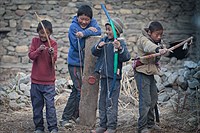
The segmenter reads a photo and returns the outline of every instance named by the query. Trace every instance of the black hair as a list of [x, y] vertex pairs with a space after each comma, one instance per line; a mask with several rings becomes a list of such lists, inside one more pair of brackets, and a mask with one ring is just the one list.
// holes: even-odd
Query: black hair
[[152, 21], [154, 22], [151, 22], [148, 28], [150, 32], [158, 31], [159, 30], [163, 30], [163, 27], [160, 22], [156, 21]]
[[[49, 30], [51, 34], [53, 32], [52, 27], [52, 25], [50, 21], [46, 20], [43, 20], [41, 21], [45, 28]], [[39, 23], [37, 29], [37, 34], [42, 28], [43, 30], [41, 23]]]
[[91, 20], [93, 16], [92, 8], [90, 6], [86, 5], [81, 5], [83, 6], [79, 7], [77, 14], [78, 17], [84, 14], [85, 15], [89, 17]]

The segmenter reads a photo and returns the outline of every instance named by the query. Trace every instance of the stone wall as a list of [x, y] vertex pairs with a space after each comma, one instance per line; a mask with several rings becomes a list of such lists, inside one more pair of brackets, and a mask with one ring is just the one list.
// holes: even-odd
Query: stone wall
[[[50, 0], [46, 1], [32, 0], [6, 0], [0, 2], [0, 51], [0, 70], [1, 76], [0, 81], [3, 81], [14, 76], [16, 72], [20, 71], [30, 73], [31, 67], [31, 62], [27, 55], [32, 38], [37, 35], [36, 30], [38, 22], [34, 13], [36, 12], [41, 18], [50, 20], [53, 25], [53, 33], [52, 37], [58, 42], [59, 48], [57, 66], [58, 66], [57, 73], [59, 75], [66, 75], [67, 71], [67, 65], [65, 64], [67, 57], [69, 46], [68, 37], [67, 39], [69, 25], [70, 25], [72, 18], [76, 13], [79, 6], [83, 4], [89, 4], [93, 9], [94, 16], [98, 21], [104, 32], [105, 31], [104, 24], [107, 20], [107, 19], [102, 9], [101, 11], [100, 1], [107, 5], [106, 6], [112, 18], [113, 17], [119, 17], [123, 20], [125, 27], [124, 37], [127, 42], [129, 50], [132, 54], [135, 49], [135, 44], [137, 37], [141, 32], [141, 28], [148, 24], [149, 21], [156, 20], [160, 21], [164, 27], [164, 41], [168, 43], [188, 38], [189, 37], [199, 35], [199, 32], [195, 26], [193, 20], [196, 20], [195, 15], [197, 11], [195, 3], [198, 3], [198, 0], [170, 0], [166, 1], [160, 0], [108, 0], [105, 1], [101, 0], [93, 0], [89, 1], [83, 0]], [[200, 46], [195, 42], [191, 48], [191, 53], [189, 57], [192, 60], [196, 60], [200, 57], [195, 53], [200, 50]]]

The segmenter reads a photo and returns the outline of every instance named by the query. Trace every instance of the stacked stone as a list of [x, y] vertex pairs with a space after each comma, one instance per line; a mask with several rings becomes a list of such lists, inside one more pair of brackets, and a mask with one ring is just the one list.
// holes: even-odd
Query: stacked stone
[[[28, 75], [22, 72], [18, 72], [16, 76], [6, 84], [4, 85], [0, 85], [0, 111], [11, 110], [15, 111], [21, 109], [25, 109], [25, 107], [31, 107], [30, 94], [31, 83], [30, 80], [30, 74], [28, 74]], [[67, 80], [64, 78], [60, 78], [55, 81], [56, 91], [58, 95], [54, 98], [57, 99], [57, 96], [64, 92], [66, 92], [69, 94], [64, 94], [65, 98], [70, 94], [71, 90], [67, 90], [71, 87], [72, 83], [71, 80]]]
[[[28, 49], [30, 45], [32, 38], [37, 35], [36, 30], [38, 22], [34, 13], [36, 12], [41, 18], [50, 20], [52, 22], [54, 31], [52, 37], [57, 41], [59, 45], [58, 52], [58, 62], [57, 60], [58, 69], [57, 74], [66, 74], [67, 72], [66, 66], [65, 64], [67, 57], [69, 46], [68, 38], [67, 37], [68, 33], [68, 29], [70, 25], [72, 18], [76, 13], [80, 5], [85, 4], [90, 5], [93, 9], [94, 17], [96, 18], [103, 30], [104, 33], [105, 29], [104, 25], [107, 19], [103, 11], [101, 10], [100, 1], [96, 0], [91, 2], [84, 0], [81, 1], [77, 0], [60, 1], [56, 0], [47, 1], [27, 0], [26, 1], [20, 0], [15, 1], [1, 1], [0, 14], [1, 17], [0, 22], [0, 51], [1, 49], [0, 56], [1, 63], [0, 65], [1, 73], [6, 71], [10, 67], [20, 69], [28, 74], [31, 70], [27, 68], [31, 66], [31, 61], [27, 58]], [[109, 0], [104, 2], [112, 18], [113, 17], [120, 17], [124, 23], [125, 27], [125, 31], [123, 36], [126, 40], [128, 45], [128, 49], [132, 54], [137, 51], [135, 43], [136, 43], [137, 37], [141, 32], [141, 28], [145, 26], [149, 21], [155, 20], [159, 20], [163, 25], [165, 30], [164, 33], [164, 37], [166, 42], [175, 41], [186, 38], [192, 35], [195, 35], [195, 31], [194, 27], [192, 23], [192, 19], [194, 15], [195, 7], [195, 0], [175, 0], [165, 1], [149, 0], [151, 1], [144, 0], [140, 0], [136, 1], [128, 0], [123, 1], [115, 0]], [[1, 80], [6, 80], [6, 78], [1, 77]], [[196, 56], [194, 52], [190, 56]], [[27, 66], [25, 70], [24, 71], [24, 66]], [[200, 46], [200, 45], [195, 45], [196, 47]]]
[[191, 114], [193, 115], [188, 115], [183, 118], [188, 124], [187, 125], [187, 130], [195, 127], [199, 124], [198, 120], [200, 115], [196, 115], [199, 113], [200, 107], [199, 109], [200, 99], [200, 61], [196, 62], [186, 60], [182, 61], [178, 60], [175, 58], [164, 58], [162, 64], [161, 68], [163, 75], [161, 76], [155, 76], [157, 83], [157, 84], [159, 91], [159, 96], [158, 101], [159, 105], [171, 108], [173, 108], [176, 113], [180, 113], [187, 112], [187, 114]]

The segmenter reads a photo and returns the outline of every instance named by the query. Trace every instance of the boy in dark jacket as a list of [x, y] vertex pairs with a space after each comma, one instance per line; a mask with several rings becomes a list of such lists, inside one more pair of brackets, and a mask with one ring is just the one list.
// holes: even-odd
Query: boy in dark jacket
[[[95, 70], [97, 72], [100, 74], [101, 84], [100, 96], [99, 101], [99, 114], [100, 122], [99, 127], [95, 130], [90, 131], [93, 133], [114, 133], [116, 132], [117, 124], [118, 104], [118, 100], [120, 91], [120, 83], [122, 72], [122, 63], [127, 61], [130, 60], [130, 54], [127, 49], [126, 44], [124, 40], [114, 40], [114, 37], [112, 29], [110, 23], [106, 23], [105, 25], [106, 29], [106, 34], [108, 35], [101, 39], [99, 43], [95, 45], [92, 49], [92, 53], [93, 55], [98, 57]], [[118, 51], [118, 57], [117, 76], [115, 84], [114, 82], [114, 87], [113, 90], [111, 89], [113, 86], [112, 86], [114, 74], [114, 48], [119, 50]], [[123, 33], [123, 25], [120, 19], [118, 18], [114, 18], [116, 19], [112, 19], [118, 37], [120, 37], [120, 34]], [[110, 93], [112, 93], [111, 97]]]
[[[57, 59], [57, 43], [53, 40], [50, 37], [50, 36], [52, 32], [52, 24], [48, 21], [43, 19], [42, 24], [44, 25], [45, 31], [42, 27], [41, 23], [38, 24], [37, 31], [40, 37], [36, 37], [32, 39], [32, 41], [30, 49], [28, 54], [29, 58], [33, 61], [31, 76], [31, 88], [30, 92], [31, 96], [31, 100], [33, 109], [33, 119], [35, 126], [35, 133], [44, 133], [43, 108], [45, 103], [46, 107], [46, 117], [48, 126], [48, 130], [52, 133], [57, 133], [58, 129], [57, 124], [56, 110], [54, 104], [54, 96], [56, 95], [55, 88], [55, 72], [54, 65], [53, 65]], [[47, 38], [45, 32], [46, 31], [49, 41], [50, 39], [50, 44], [48, 44]]]
[[72, 91], [69, 98], [62, 115], [61, 126], [68, 127], [72, 126], [72, 123], [70, 123], [70, 120], [74, 119], [75, 121], [79, 116], [79, 109], [80, 95], [82, 83], [82, 72], [83, 68], [85, 51], [84, 50], [86, 44], [85, 43], [86, 38], [90, 36], [94, 36], [101, 35], [101, 30], [97, 22], [93, 17], [93, 13], [91, 7], [87, 5], [83, 5], [78, 9], [77, 16], [74, 16], [74, 17], [70, 26], [69, 30], [68, 39], [69, 37], [70, 46], [68, 56], [68, 68], [71, 78], [73, 82], [73, 86]]
[[[152, 57], [154, 58], [142, 59], [137, 61], [135, 69], [135, 78], [137, 85], [137, 86], [139, 93], [139, 111], [138, 128], [138, 132], [141, 133], [150, 133], [150, 129], [160, 129], [160, 127], [159, 126], [155, 124], [154, 117], [154, 108], [157, 103], [158, 96], [157, 92], [158, 88], [157, 89], [155, 78], [154, 80], [154, 75], [159, 75], [160, 73], [158, 62], [160, 58], [161, 57]], [[165, 54], [168, 50], [164, 47], [162, 39], [163, 32], [163, 28], [161, 24], [156, 21], [154, 21], [150, 23], [148, 27], [143, 29], [141, 35], [138, 39], [137, 42], [138, 52], [138, 56], [150, 55], [151, 54], [156, 53]]]

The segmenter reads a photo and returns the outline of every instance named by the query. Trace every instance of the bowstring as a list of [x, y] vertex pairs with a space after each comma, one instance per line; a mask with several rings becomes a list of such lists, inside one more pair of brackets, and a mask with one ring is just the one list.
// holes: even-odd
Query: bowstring
[[82, 77], [82, 61], [81, 50], [80, 41], [78, 37], [77, 36], [78, 46], [79, 57], [80, 63], [79, 61], [80, 65], [80, 77]]

